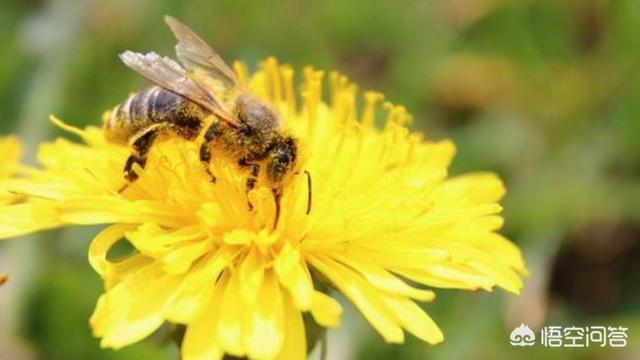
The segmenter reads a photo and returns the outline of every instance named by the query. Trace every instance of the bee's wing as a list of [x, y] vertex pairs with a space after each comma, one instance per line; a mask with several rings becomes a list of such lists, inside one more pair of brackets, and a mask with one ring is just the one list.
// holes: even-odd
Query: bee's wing
[[220, 82], [229, 90], [234, 89], [238, 84], [238, 80], [235, 73], [213, 49], [192, 30], [187, 26], [174, 18], [169, 16], [165, 16], [165, 21], [178, 41], [175, 47], [178, 59], [189, 72], [194, 81], [202, 81], [199, 76], [204, 75]]
[[127, 50], [120, 55], [121, 60], [130, 68], [157, 85], [171, 91], [199, 104], [229, 123], [234, 123], [233, 117], [225, 107], [221, 99], [213, 92], [209, 89], [203, 88], [204, 85], [197, 82], [188, 76], [187, 72], [182, 66], [172, 59], [167, 57], [163, 57], [154, 52], [143, 54]]

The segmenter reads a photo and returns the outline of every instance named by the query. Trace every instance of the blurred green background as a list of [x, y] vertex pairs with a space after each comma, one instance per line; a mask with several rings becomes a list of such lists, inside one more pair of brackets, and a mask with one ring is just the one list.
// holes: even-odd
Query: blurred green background
[[[459, 149], [452, 171], [456, 174], [477, 170], [496, 170], [507, 184], [505, 233], [523, 249], [531, 274], [520, 298], [498, 291], [489, 294], [442, 290], [435, 302], [425, 307], [445, 332], [445, 343], [432, 348], [410, 337], [404, 346], [386, 345], [349, 305], [342, 328], [330, 333], [330, 359], [557, 359], [640, 359], [640, 75], [640, 2], [633, 0], [545, 0], [319, 1], [177, 1], [1, 0], [0, 5], [0, 134], [18, 133], [26, 144], [25, 160], [33, 161], [36, 142], [59, 135], [46, 118], [51, 112], [76, 125], [99, 124], [102, 113], [145, 83], [118, 61], [117, 54], [126, 49], [172, 54], [173, 40], [161, 17], [168, 13], [183, 20], [216, 46], [228, 60], [241, 59], [252, 65], [271, 54], [299, 69], [306, 64], [342, 71], [363, 87], [383, 91], [392, 102], [405, 104], [415, 117], [413, 129], [425, 131], [431, 139], [453, 138]], [[85, 251], [96, 229], [61, 230], [0, 245], [0, 270], [11, 271], [12, 280], [0, 290], [0, 359], [176, 359], [176, 351], [163, 331], [146, 341], [118, 352], [101, 350], [89, 331], [88, 318], [101, 291], [100, 279], [89, 269]], [[522, 322], [536, 330], [545, 325], [629, 327], [629, 345], [623, 349], [593, 347], [582, 349], [517, 348], [509, 346], [509, 332]]]

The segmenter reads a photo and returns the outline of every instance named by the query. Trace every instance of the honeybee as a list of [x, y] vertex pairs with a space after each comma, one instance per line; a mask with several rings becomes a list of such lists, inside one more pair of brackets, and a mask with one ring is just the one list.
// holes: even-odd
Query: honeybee
[[[213, 49], [188, 27], [170, 16], [165, 16], [165, 21], [179, 42], [175, 47], [178, 61], [151, 52], [143, 54], [127, 50], [119, 56], [123, 63], [156, 85], [133, 94], [113, 109], [104, 124], [106, 140], [130, 146], [132, 151], [124, 166], [125, 184], [121, 191], [138, 178], [133, 165], [145, 167], [149, 150], [156, 140], [167, 135], [177, 136], [190, 141], [196, 140], [203, 130], [206, 117], [213, 116], [214, 121], [204, 130], [203, 142], [200, 146], [199, 156], [204, 169], [215, 184], [216, 176], [210, 171], [210, 163], [217, 152], [235, 162], [248, 173], [245, 186], [247, 193], [255, 187], [261, 171], [272, 190], [276, 204], [275, 226], [278, 220], [283, 182], [296, 170], [299, 150], [297, 140], [282, 131], [280, 118], [270, 107], [254, 97], [239, 80], [234, 72]], [[310, 210], [310, 176], [306, 170], [309, 193], [307, 214]]]

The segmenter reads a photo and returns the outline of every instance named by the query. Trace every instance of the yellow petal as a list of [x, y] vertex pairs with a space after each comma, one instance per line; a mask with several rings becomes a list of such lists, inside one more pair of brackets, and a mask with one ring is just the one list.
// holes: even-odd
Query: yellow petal
[[254, 237], [254, 233], [244, 230], [231, 230], [233, 231], [226, 232], [223, 236], [223, 242], [230, 245], [243, 245], [251, 243], [251, 242]]
[[266, 272], [259, 297], [260, 300], [255, 304], [253, 311], [248, 313], [246, 330], [246, 334], [244, 338], [245, 347], [250, 358], [263, 359], [273, 358], [281, 350], [285, 335], [284, 320], [284, 310], [281, 295], [281, 291], [276, 276], [271, 272]]
[[95, 334], [102, 337], [101, 346], [117, 349], [145, 338], [159, 327], [164, 321], [163, 314], [164, 310], [173, 297], [175, 289], [179, 286], [181, 278], [164, 274], [159, 266], [154, 264], [147, 267], [115, 286], [102, 296], [90, 321]]
[[468, 266], [477, 270], [485, 276], [494, 280], [496, 285], [501, 287], [506, 290], [516, 294], [519, 294], [523, 284], [521, 277], [511, 268], [499, 264], [488, 262], [481, 258], [468, 261]]
[[46, 201], [34, 201], [32, 202], [0, 207], [0, 219], [3, 219], [0, 223], [0, 239], [5, 239], [24, 235], [38, 231], [54, 228], [60, 225], [57, 212], [50, 202]]
[[256, 248], [252, 248], [241, 264], [238, 273], [241, 293], [246, 303], [255, 303], [258, 298], [258, 294], [262, 285], [264, 274], [264, 266], [262, 257]]
[[474, 245], [482, 250], [490, 256], [495, 258], [504, 264], [516, 270], [522, 275], [526, 275], [528, 272], [526, 268], [522, 253], [518, 247], [503, 236], [495, 233], [491, 233], [482, 238], [483, 239]]
[[382, 301], [377, 291], [363, 279], [344, 266], [325, 256], [321, 255], [317, 256], [309, 256], [308, 259], [310, 263], [332, 282], [335, 287], [347, 296], [362, 313], [369, 322], [383, 337], [387, 342], [394, 343], [402, 343], [404, 340], [404, 335], [393, 314], [386, 305]]
[[340, 303], [331, 297], [319, 291], [314, 291], [312, 297], [311, 313], [316, 323], [325, 327], [336, 327], [340, 325], [342, 310]]
[[211, 239], [203, 238], [193, 242], [176, 244], [162, 256], [160, 260], [162, 263], [165, 271], [172, 274], [181, 274], [187, 272], [191, 267], [194, 261], [206, 254], [211, 248]]
[[500, 200], [505, 193], [505, 189], [503, 183], [494, 173], [482, 172], [472, 173], [450, 179], [445, 182], [440, 196], [444, 198], [451, 197], [459, 197], [463, 195], [473, 204], [491, 203]]
[[215, 331], [219, 344], [225, 352], [237, 356], [244, 356], [246, 353], [242, 338], [243, 332], [243, 321], [245, 313], [249, 311], [248, 307], [253, 305], [245, 302], [240, 292], [240, 279], [238, 275], [230, 275], [229, 282], [224, 290], [222, 297], [219, 320]]
[[122, 259], [108, 263], [103, 279], [107, 290], [118, 284], [125, 278], [137, 273], [155, 262], [150, 258], [138, 253], [134, 253]]
[[89, 262], [92, 267], [99, 275], [104, 276], [107, 274], [112, 265], [112, 263], [107, 260], [107, 255], [112, 246], [122, 239], [125, 233], [134, 229], [137, 225], [125, 224], [117, 224], [108, 227], [101, 231], [93, 240], [89, 248], [88, 254]]
[[118, 197], [98, 196], [84, 196], [80, 198], [74, 198], [61, 202], [58, 207], [60, 214], [60, 219], [71, 224], [80, 224], [85, 225], [109, 223], [138, 223], [153, 222], [161, 226], [174, 227], [178, 224], [182, 225], [180, 218], [176, 216], [176, 209], [171, 209], [168, 205], [159, 202], [145, 201], [130, 202], [123, 198]]
[[221, 359], [224, 353], [218, 343], [215, 330], [220, 314], [220, 306], [224, 291], [227, 285], [229, 276], [225, 273], [216, 284], [212, 284], [211, 288], [215, 287], [214, 291], [208, 291], [209, 296], [206, 296], [202, 301], [205, 305], [193, 322], [188, 325], [183, 341], [181, 349], [182, 358], [185, 360], [206, 360]]
[[360, 257], [354, 256], [348, 258], [335, 254], [334, 258], [351, 267], [358, 272], [368, 280], [370, 284], [381, 290], [396, 294], [405, 295], [423, 301], [432, 301], [435, 297], [435, 292], [416, 288], [410, 286], [400, 279], [390, 273], [383, 268]]
[[427, 264], [422, 268], [418, 269], [414, 268], [394, 268], [393, 271], [414, 281], [430, 286], [445, 288], [457, 288], [473, 290], [480, 288], [490, 290], [494, 284], [492, 280], [480, 275], [477, 271], [470, 269], [466, 266], [461, 264], [447, 263], [449, 264]]
[[8, 193], [18, 194], [36, 198], [56, 201], [57, 200], [64, 200], [67, 195], [74, 190], [72, 183], [60, 181], [53, 179], [45, 183], [34, 181], [20, 181], [16, 179], [12, 181], [7, 181], [3, 186]]
[[4, 137], [0, 137], [0, 151], [3, 155], [3, 159], [4, 161], [0, 163], [0, 177], [4, 177], [12, 174], [19, 161], [20, 157], [22, 153], [22, 146], [19, 139], [15, 136], [8, 136]]
[[[190, 323], [205, 304], [219, 276], [228, 263], [226, 258], [222, 252], [219, 251], [215, 253], [197, 261], [193, 268], [189, 272], [186, 276], [179, 290], [177, 290], [178, 294], [165, 313], [167, 320], [177, 323], [185, 324]], [[219, 291], [223, 291], [226, 285], [219, 287]]]
[[439, 328], [427, 313], [422, 310], [419, 306], [412, 301], [404, 297], [395, 295], [385, 295], [381, 297], [385, 303], [393, 313], [398, 320], [402, 327], [420, 339], [433, 345], [441, 342], [445, 339]]
[[280, 352], [275, 359], [282, 360], [302, 360], [306, 359], [307, 351], [305, 328], [301, 312], [296, 308], [291, 299], [287, 296], [283, 296], [285, 333], [285, 338]]
[[302, 262], [299, 250], [295, 249], [287, 242], [274, 262], [274, 269], [281, 283], [291, 294], [296, 304], [300, 310], [304, 311], [310, 308], [312, 301], [312, 296], [313, 284], [307, 268]]
[[159, 257], [164, 256], [171, 251], [173, 246], [180, 245], [188, 245], [195, 242], [199, 242], [207, 237], [207, 230], [201, 226], [185, 226], [178, 229], [166, 229], [156, 223], [144, 223], [135, 230], [127, 234], [127, 239], [139, 250], [144, 253], [154, 257]]

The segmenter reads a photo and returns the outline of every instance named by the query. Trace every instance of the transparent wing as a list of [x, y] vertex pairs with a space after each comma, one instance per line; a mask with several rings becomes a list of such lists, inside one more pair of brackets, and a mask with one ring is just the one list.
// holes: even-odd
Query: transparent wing
[[201, 81], [202, 76], [207, 75], [215, 80], [219, 81], [230, 90], [234, 89], [238, 84], [238, 80], [234, 72], [214, 50], [192, 30], [187, 26], [174, 18], [169, 16], [165, 16], [165, 21], [179, 42], [175, 46], [177, 57], [181, 64], [190, 72], [190, 76], [194, 77], [195, 81]]
[[213, 92], [188, 76], [187, 71], [179, 64], [171, 58], [161, 56], [154, 52], [143, 54], [131, 51], [126, 51], [120, 55], [121, 60], [129, 67], [150, 81], [162, 87], [201, 105], [227, 122], [234, 123], [233, 117], [226, 109], [221, 99]]

